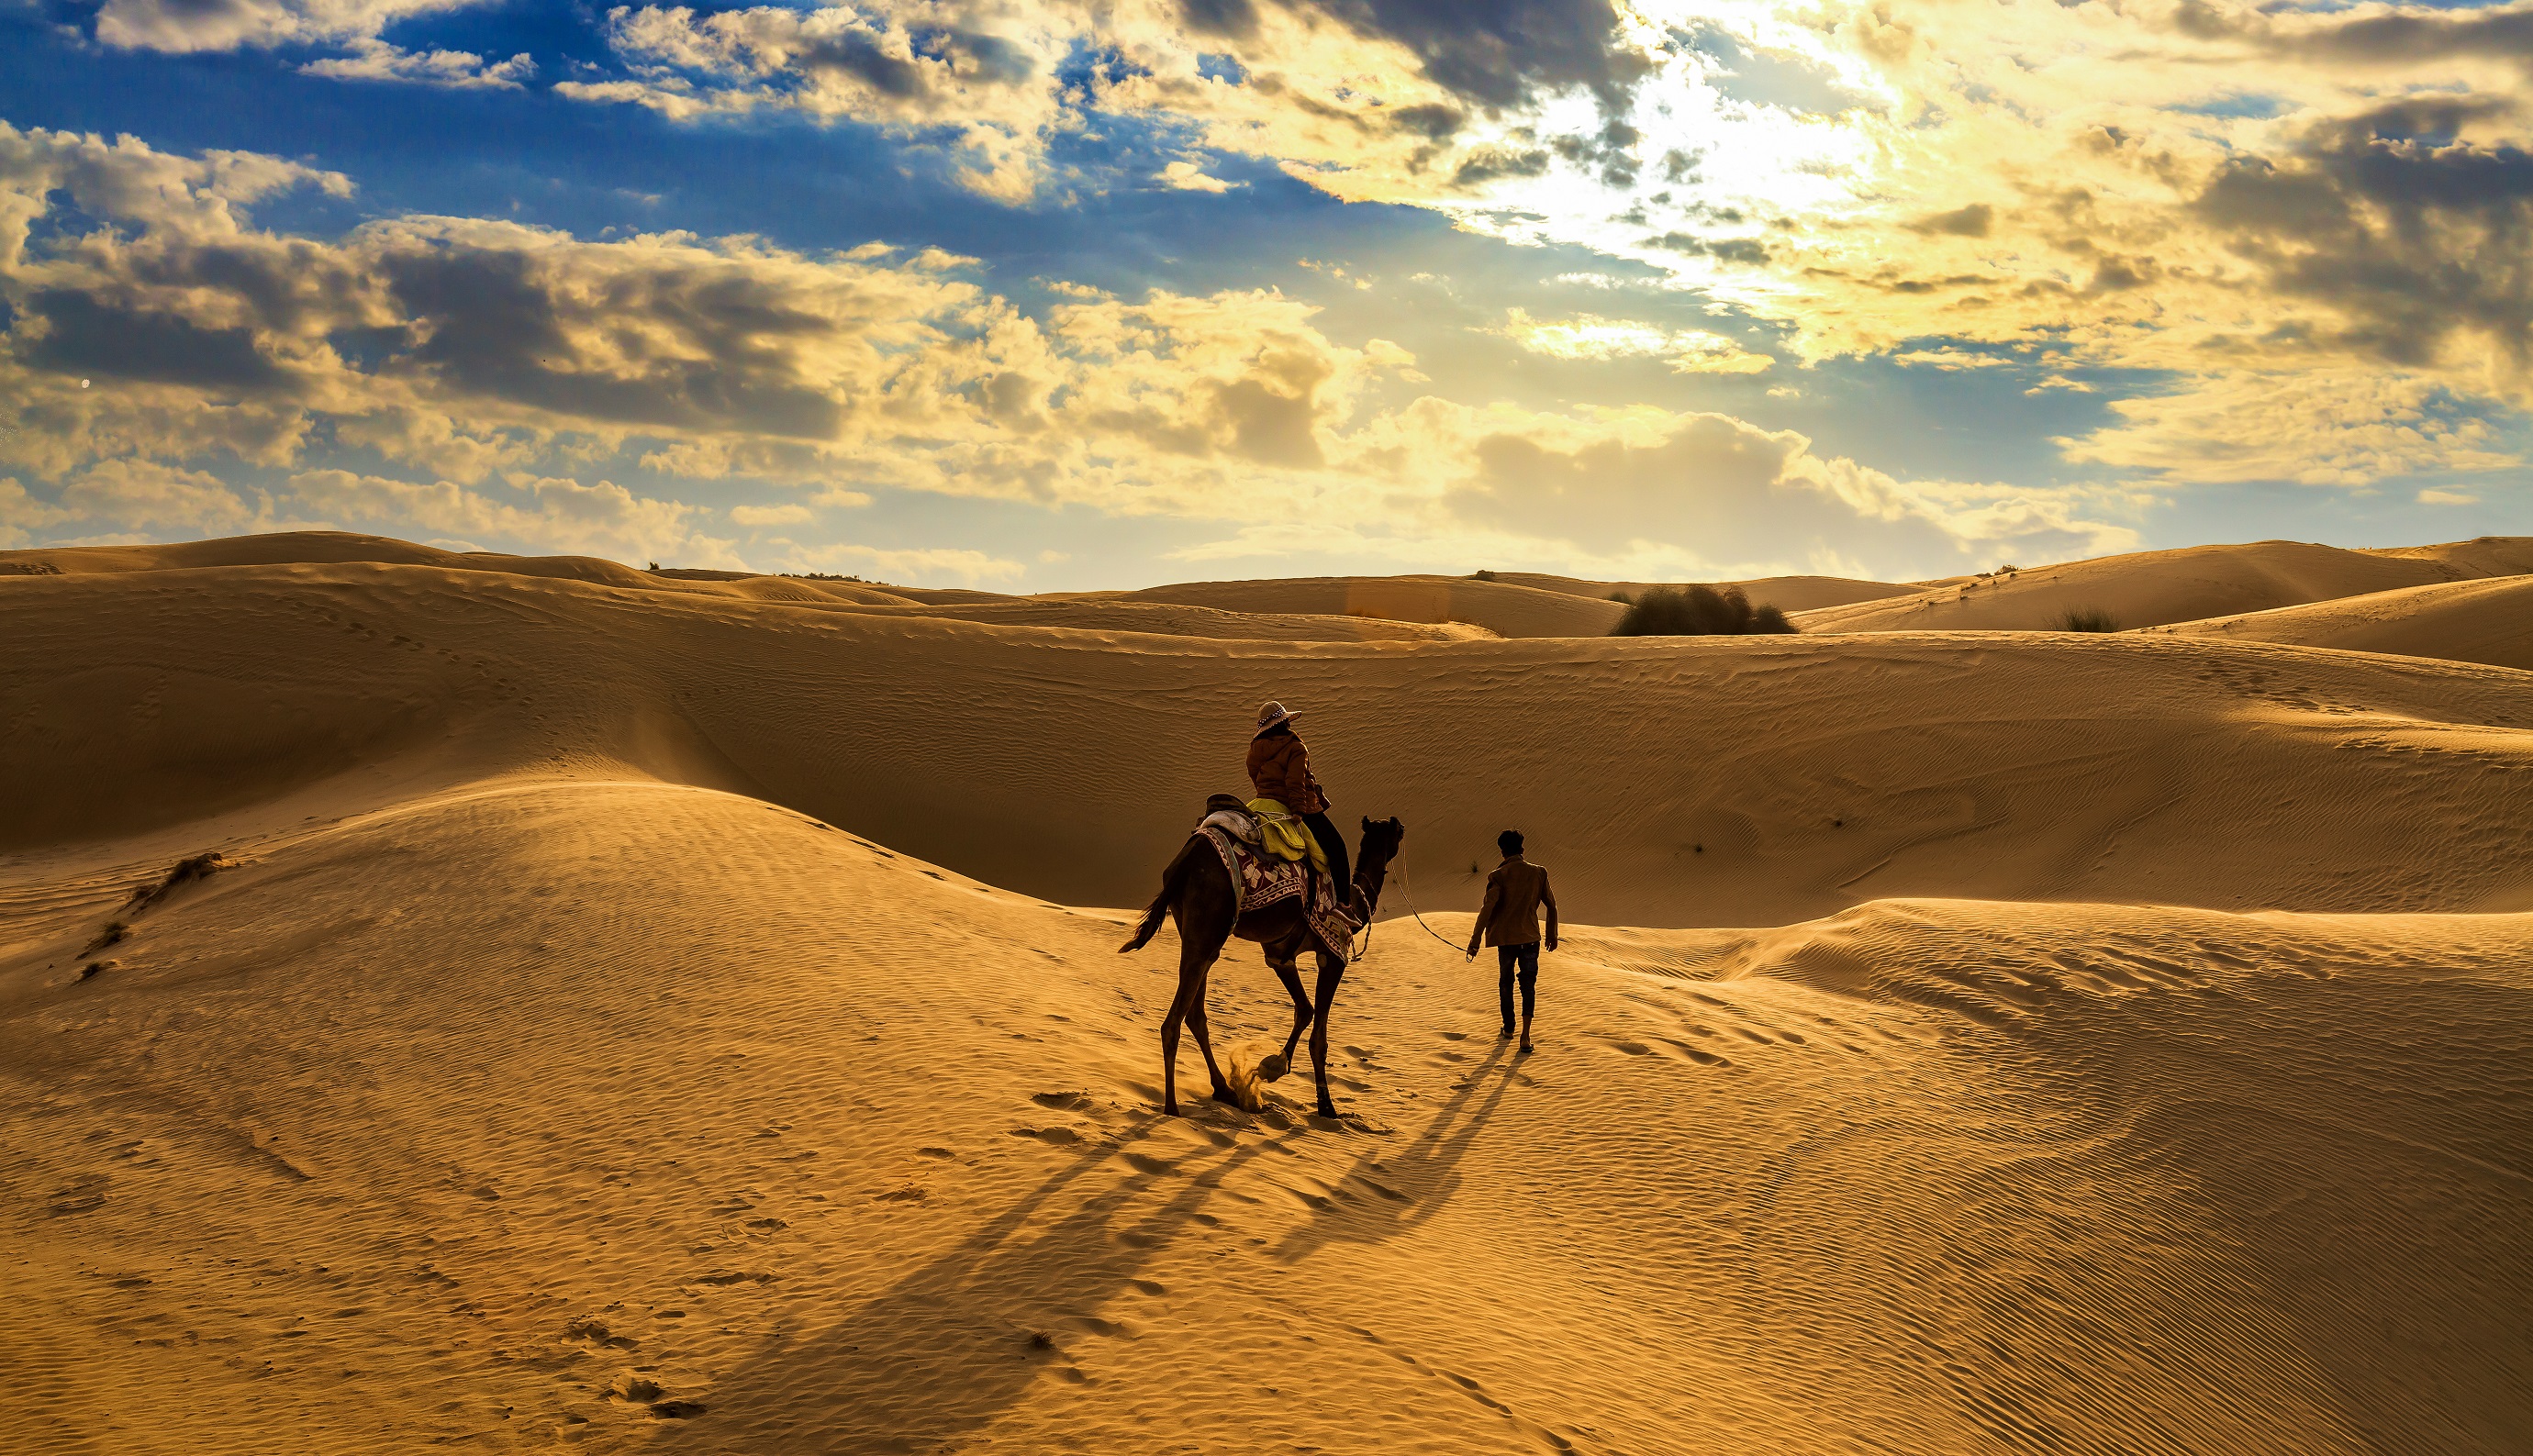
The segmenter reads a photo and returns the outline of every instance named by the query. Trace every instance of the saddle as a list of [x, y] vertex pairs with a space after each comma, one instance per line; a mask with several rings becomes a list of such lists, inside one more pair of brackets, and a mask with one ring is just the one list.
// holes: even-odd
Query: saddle
[[1228, 794], [1209, 795], [1197, 834], [1210, 843], [1221, 859], [1238, 894], [1238, 912], [1245, 914], [1296, 899], [1302, 903], [1306, 920], [1320, 949], [1341, 961], [1348, 960], [1354, 935], [1362, 925], [1338, 902], [1330, 876], [1313, 863], [1317, 856], [1286, 858], [1246, 802]]

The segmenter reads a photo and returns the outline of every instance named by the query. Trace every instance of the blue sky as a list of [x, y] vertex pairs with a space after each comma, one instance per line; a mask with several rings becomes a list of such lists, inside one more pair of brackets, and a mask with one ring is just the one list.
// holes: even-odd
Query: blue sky
[[112, 0], [0, 10], [0, 548], [332, 526], [457, 546], [1050, 591], [1219, 576], [1503, 567], [1689, 579], [1801, 570], [1904, 577], [2149, 547], [2274, 536], [2373, 546], [2524, 531], [2528, 208], [2522, 7], [2144, 13], [2034, 0], [1969, 17], [1936, 5], [1267, 4], [564, 7], [437, 0]]

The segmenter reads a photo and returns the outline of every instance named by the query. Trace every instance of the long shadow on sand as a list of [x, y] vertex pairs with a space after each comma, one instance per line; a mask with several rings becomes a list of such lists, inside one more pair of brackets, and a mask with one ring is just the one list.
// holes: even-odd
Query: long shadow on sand
[[1295, 1226], [1272, 1252], [1274, 1258], [1297, 1263], [1332, 1242], [1379, 1243], [1413, 1229], [1437, 1214], [1460, 1186], [1459, 1163], [1511, 1085], [1517, 1071], [1508, 1042], [1499, 1042], [1458, 1085], [1416, 1138], [1403, 1149], [1368, 1151], [1335, 1183], [1339, 1195], [1315, 1204], [1315, 1217]]
[[[1066, 1340], [1104, 1329], [1099, 1312], [1197, 1215], [1225, 1178], [1266, 1149], [1271, 1139], [1247, 1140], [1192, 1175], [1135, 1154], [1135, 1141], [1158, 1120], [1147, 1118], [1086, 1152], [954, 1248], [917, 1267], [839, 1323], [798, 1340], [778, 1340], [711, 1390], [709, 1421], [659, 1433], [664, 1447], [851, 1453], [914, 1452], [949, 1447], [993, 1422], [1041, 1378], [1075, 1378], [1061, 1349]], [[1116, 1162], [1134, 1169], [1130, 1176], [1096, 1191], [1054, 1222], [1021, 1231], [1068, 1188]], [[1159, 1205], [1120, 1223], [1126, 1211], [1157, 1187], [1183, 1178], [1183, 1186]]]

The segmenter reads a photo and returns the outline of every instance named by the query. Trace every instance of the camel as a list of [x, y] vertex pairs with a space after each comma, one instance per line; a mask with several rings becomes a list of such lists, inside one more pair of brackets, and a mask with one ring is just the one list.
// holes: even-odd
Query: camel
[[[1245, 915], [1238, 911], [1239, 890], [1204, 834], [1193, 835], [1165, 871], [1162, 888], [1120, 952], [1140, 951], [1156, 932], [1165, 913], [1174, 916], [1182, 945], [1178, 989], [1161, 1030], [1164, 1071], [1164, 1115], [1180, 1114], [1175, 1094], [1175, 1062], [1182, 1022], [1192, 1029], [1212, 1083], [1211, 1096], [1218, 1101], [1236, 1101], [1210, 1047], [1205, 1003], [1208, 972], [1233, 935], [1262, 944], [1266, 960], [1293, 1000], [1295, 1019], [1281, 1055], [1262, 1063], [1261, 1075], [1270, 1080], [1284, 1076], [1301, 1033], [1310, 1028], [1319, 1116], [1335, 1118], [1326, 1074], [1327, 1019], [1346, 964], [1320, 951], [1316, 997], [1306, 995], [1296, 965], [1301, 953], [1315, 948], [1301, 902], [1287, 901]], [[1405, 832], [1399, 820], [1364, 818], [1353, 882], [1362, 913], [1369, 919]]]

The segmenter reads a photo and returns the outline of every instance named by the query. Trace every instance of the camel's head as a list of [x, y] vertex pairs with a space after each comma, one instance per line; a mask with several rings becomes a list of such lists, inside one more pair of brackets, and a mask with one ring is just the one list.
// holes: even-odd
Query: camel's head
[[1376, 820], [1367, 816], [1362, 819], [1362, 840], [1358, 859], [1365, 866], [1384, 866], [1396, 855], [1403, 841], [1404, 825], [1395, 817]]

